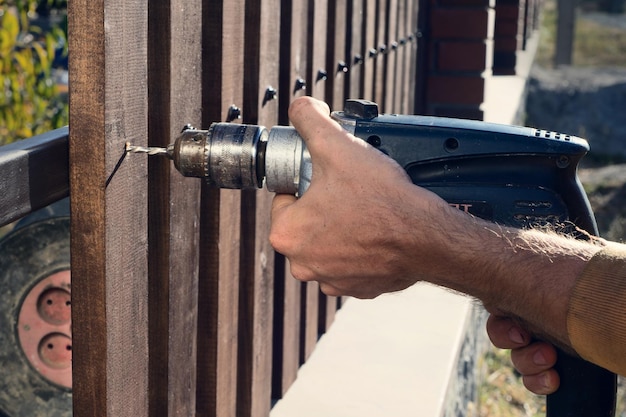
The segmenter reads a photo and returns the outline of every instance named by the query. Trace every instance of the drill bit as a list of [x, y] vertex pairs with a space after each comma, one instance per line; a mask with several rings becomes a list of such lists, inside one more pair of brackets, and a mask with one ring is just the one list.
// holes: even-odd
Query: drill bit
[[126, 144], [126, 152], [137, 153], [145, 153], [149, 155], [162, 155], [172, 158], [171, 152], [167, 148], [163, 147], [148, 147], [131, 145], [128, 141]]

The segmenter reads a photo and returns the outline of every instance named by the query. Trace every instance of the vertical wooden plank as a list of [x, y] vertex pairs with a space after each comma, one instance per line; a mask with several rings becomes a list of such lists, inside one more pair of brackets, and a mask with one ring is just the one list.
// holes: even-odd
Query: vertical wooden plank
[[[241, 263], [239, 344], [237, 417], [268, 417], [271, 406], [272, 352], [273, 336], [274, 272], [274, 252], [269, 244], [270, 212], [272, 196], [267, 190], [242, 192]], [[243, 120], [247, 123], [264, 125], [270, 127], [278, 122], [278, 101], [274, 94], [278, 85], [279, 34], [280, 0], [246, 1], [245, 28], [245, 47]]]
[[299, 366], [300, 336], [300, 306], [301, 302], [300, 285], [291, 274], [288, 260], [281, 255], [277, 255], [275, 265], [274, 312], [274, 329], [273, 333], [274, 353], [273, 358], [272, 397], [274, 401], [281, 398], [296, 379]]
[[405, 82], [405, 75], [404, 70], [405, 66], [406, 54], [405, 42], [404, 38], [406, 30], [406, 0], [397, 0], [397, 32], [396, 39], [398, 43], [398, 47], [396, 51], [397, 55], [395, 77], [395, 89], [394, 112], [401, 114], [406, 114], [406, 110], [404, 106], [404, 98], [407, 94]]
[[280, 77], [279, 100], [279, 121], [281, 125], [288, 125], [288, 106], [294, 98], [307, 94], [307, 82], [307, 43], [308, 1], [281, 0], [280, 39]]
[[387, 33], [388, 29], [387, 12], [388, 0], [377, 0], [376, 35], [376, 41], [377, 54], [375, 59], [374, 92], [374, 101], [378, 103], [380, 112], [386, 112], [386, 106], [385, 102], [387, 83], [387, 64], [388, 56]]
[[[275, 259], [275, 284], [274, 293], [275, 297], [274, 312], [274, 350], [272, 388], [272, 395], [274, 399], [280, 399], [296, 378], [299, 365], [300, 339], [300, 284], [291, 275], [288, 261], [281, 255], [277, 255]], [[281, 0], [280, 29], [280, 50], [279, 77], [280, 83], [278, 91], [279, 103], [279, 125], [289, 125], [288, 112], [289, 105], [293, 99], [306, 94], [307, 63], [306, 40], [308, 3], [304, 1]]]
[[[328, 0], [308, 0], [308, 11], [306, 31], [307, 85], [311, 86], [307, 94], [326, 102], [326, 86], [329, 76], [326, 59], [326, 50], [329, 40], [327, 36]], [[301, 283], [301, 332], [302, 342], [300, 346], [300, 364], [308, 359], [314, 349], [318, 339], [320, 290], [318, 283], [314, 282]]]
[[349, 76], [346, 80], [347, 84], [346, 91], [346, 98], [363, 98], [363, 77], [365, 48], [363, 32], [364, 24], [364, 7], [363, 0], [348, 0], [347, 7], [347, 27], [346, 54], [350, 67], [349, 72]]
[[[349, 69], [346, 41], [348, 37], [347, 32], [348, 20], [347, 9], [347, 0], [337, 0], [335, 1], [325, 1], [327, 7], [326, 18], [326, 66], [328, 70], [328, 77], [326, 81], [325, 100], [333, 111], [343, 110], [345, 99], [346, 80], [349, 75]], [[319, 313], [317, 334], [321, 335], [326, 331], [334, 319], [337, 303], [336, 297], [332, 297], [319, 293]], [[318, 39], [318, 44], [312, 44], [310, 48], [319, 48], [321, 42]], [[316, 31], [324, 29], [320, 24], [316, 22]], [[322, 7], [325, 5], [317, 3], [316, 7]], [[319, 20], [320, 16], [316, 15], [315, 20]]]
[[349, 56], [346, 51], [347, 46], [346, 42], [348, 37], [347, 12], [347, 4], [348, 0], [338, 0], [328, 2], [328, 36], [326, 66], [329, 71], [329, 78], [326, 89], [326, 98], [328, 103], [332, 110], [342, 110], [344, 105], [346, 80], [349, 75], [350, 67]]
[[[149, 371], [150, 415], [195, 416], [195, 403], [196, 368], [192, 365], [196, 359], [198, 240], [200, 181], [193, 178], [185, 178], [176, 171], [170, 161], [164, 158], [151, 158], [148, 162], [150, 182], [148, 198], [149, 204], [149, 296], [150, 350]], [[197, 64], [201, 59], [201, 2], [197, 0], [171, 0], [166, 2], [150, 0], [148, 12], [149, 47], [148, 52], [149, 84], [149, 141], [151, 146], [168, 146], [187, 122], [197, 127], [200, 123], [201, 89], [188, 87], [201, 85], [201, 66]], [[177, 30], [183, 26], [187, 30]]]
[[309, 95], [324, 101], [326, 100], [326, 87], [329, 83], [328, 78], [333, 76], [331, 68], [327, 67], [326, 55], [329, 39], [327, 38], [328, 16], [328, 0], [308, 0], [307, 39], [306, 45], [307, 57], [307, 85], [311, 86], [308, 91]]
[[146, 416], [148, 412], [148, 386], [147, 229], [146, 166], [145, 159], [124, 160], [126, 141], [145, 146], [147, 135], [147, 3], [142, 1], [76, 0], [69, 3], [70, 63], [70, 149], [71, 219], [73, 343], [74, 416]]
[[[203, 184], [201, 193], [199, 299], [198, 312], [198, 349], [197, 416], [231, 416], [236, 414], [238, 331], [238, 309], [240, 238], [241, 218], [240, 214], [241, 192], [236, 190], [219, 190]], [[203, 68], [202, 89], [203, 125], [208, 127], [214, 121], [226, 120], [230, 106], [242, 107], [243, 89], [244, 20], [241, 14], [245, 5], [244, 0], [232, 0], [227, 3], [222, 1], [204, 1], [202, 15], [203, 39]]]
[[427, 3], [412, 0], [408, 0], [406, 9], [407, 11], [407, 31], [409, 38], [409, 58], [407, 64], [407, 74], [409, 74], [407, 86], [408, 95], [407, 100], [407, 105], [406, 114], [414, 114], [415, 110], [415, 96], [417, 85], [417, 80], [420, 75], [418, 72], [418, 50], [419, 40], [423, 35], [419, 32], [420, 16], [420, 7]]
[[388, 21], [386, 35], [387, 53], [386, 74], [385, 83], [386, 83], [384, 100], [385, 106], [384, 111], [390, 113], [399, 113], [399, 106], [396, 105], [396, 98], [398, 81], [396, 75], [396, 70], [398, 59], [398, 0], [388, 0], [387, 21]]
[[375, 100], [374, 89], [376, 56], [377, 58], [378, 52], [376, 42], [376, 35], [377, 31], [376, 24], [376, 16], [377, 0], [362, 0], [363, 2], [365, 22], [363, 34], [365, 49], [363, 79], [363, 98], [370, 100]]

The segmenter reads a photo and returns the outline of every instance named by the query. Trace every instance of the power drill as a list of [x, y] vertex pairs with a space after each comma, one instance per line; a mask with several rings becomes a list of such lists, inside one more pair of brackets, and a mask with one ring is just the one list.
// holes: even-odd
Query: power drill
[[[596, 223], [585, 193], [577, 177], [578, 163], [590, 148], [584, 139], [564, 134], [536, 129], [449, 118], [408, 115], [379, 114], [376, 103], [364, 100], [347, 100], [344, 111], [334, 112], [330, 116], [347, 131], [388, 155], [406, 170], [413, 183], [433, 191], [452, 205], [484, 219], [505, 225], [522, 228], [540, 226], [570, 224], [591, 234], [597, 234]], [[176, 169], [186, 176], [205, 178], [210, 184], [223, 188], [240, 189], [265, 187], [272, 192], [302, 195], [310, 184], [312, 169], [311, 158], [303, 140], [293, 127], [277, 126], [268, 131], [264, 126], [226, 123], [213, 123], [208, 130], [198, 130], [187, 126], [168, 148], [127, 146], [127, 151], [166, 155], [173, 160]], [[547, 405], [548, 417], [614, 416], [616, 379], [614, 374], [582, 360], [560, 353], [557, 366], [561, 379], [561, 387], [556, 393], [548, 396]]]

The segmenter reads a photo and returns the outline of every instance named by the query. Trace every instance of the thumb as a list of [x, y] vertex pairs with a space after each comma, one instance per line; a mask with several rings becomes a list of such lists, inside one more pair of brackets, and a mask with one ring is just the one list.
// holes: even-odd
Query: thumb
[[293, 101], [289, 108], [289, 117], [291, 122], [303, 139], [313, 158], [329, 154], [333, 154], [338, 150], [337, 146], [341, 146], [342, 141], [337, 141], [338, 136], [348, 136], [347, 132], [335, 121], [330, 116], [330, 111], [328, 105], [322, 101], [313, 98], [308, 96], [303, 96]]

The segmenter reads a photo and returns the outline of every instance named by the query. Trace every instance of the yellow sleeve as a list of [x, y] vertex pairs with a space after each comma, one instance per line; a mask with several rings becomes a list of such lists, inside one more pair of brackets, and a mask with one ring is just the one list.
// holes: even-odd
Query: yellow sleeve
[[626, 375], [626, 246], [612, 244], [597, 252], [588, 263], [576, 282], [570, 302], [567, 320], [568, 332], [572, 346], [581, 357], [600, 366], [622, 375]]

